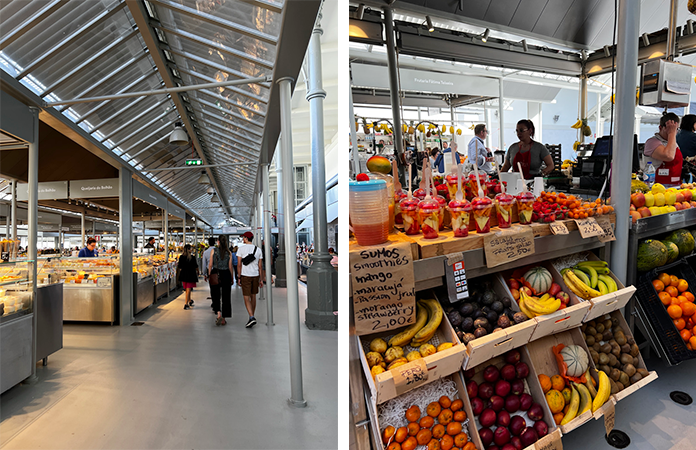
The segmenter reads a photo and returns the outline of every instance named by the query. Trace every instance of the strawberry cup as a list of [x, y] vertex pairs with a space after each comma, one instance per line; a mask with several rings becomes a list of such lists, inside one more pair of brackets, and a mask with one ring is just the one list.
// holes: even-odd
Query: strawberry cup
[[512, 209], [515, 202], [514, 196], [507, 194], [500, 193], [495, 196], [496, 206], [496, 210], [498, 225], [499, 228], [510, 228], [512, 221]]
[[492, 200], [487, 197], [476, 197], [472, 202], [473, 214], [474, 216], [477, 233], [486, 233], [490, 232], [490, 216], [494, 205]]
[[[470, 174], [468, 182], [465, 188], [465, 193], [468, 200], [473, 200], [477, 196], [478, 192], [478, 185], [476, 181], [476, 174]], [[483, 196], [488, 196], [487, 178], [487, 174], [479, 174], [479, 182], [481, 187], [483, 191]]]
[[534, 196], [531, 192], [527, 191], [520, 193], [517, 197], [518, 211], [519, 219], [519, 223], [524, 225], [531, 224], [533, 219], [532, 216], [533, 216]]
[[413, 192], [413, 196], [419, 200], [419, 201], [425, 199], [426, 195], [426, 192], [424, 188], [418, 188], [417, 190]]
[[403, 190], [400, 190], [395, 193], [394, 199], [395, 201], [394, 220], [396, 224], [403, 224], [403, 220], [401, 216], [400, 201], [408, 196]]
[[419, 234], [420, 230], [419, 226], [418, 209], [418, 199], [405, 197], [399, 202], [399, 206], [404, 226], [405, 232], [408, 235], [414, 235]]
[[419, 202], [418, 207], [418, 214], [419, 216], [421, 229], [425, 238], [428, 239], [433, 239], [438, 237], [440, 209], [440, 203], [433, 199], [426, 199]]
[[442, 195], [437, 195], [432, 198], [437, 201], [439, 205], [438, 216], [439, 230], [442, 231], [444, 230], [444, 222], [445, 210], [447, 206], [447, 201]]
[[470, 216], [472, 209], [471, 203], [464, 199], [460, 201], [455, 199], [449, 202], [449, 211], [450, 209], [452, 227], [455, 237], [468, 237]]
[[[456, 197], [456, 193], [458, 189], [458, 179], [457, 175], [453, 175], [451, 174], [444, 177], [446, 178], [446, 182], [447, 188], [449, 192], [449, 198], [451, 199], [455, 199]], [[465, 180], [461, 180], [463, 181], [463, 187], [465, 187]]]

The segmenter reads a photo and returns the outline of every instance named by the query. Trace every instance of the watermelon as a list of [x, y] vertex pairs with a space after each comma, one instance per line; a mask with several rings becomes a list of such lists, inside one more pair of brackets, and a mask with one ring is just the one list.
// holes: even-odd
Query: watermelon
[[679, 249], [677, 245], [673, 242], [666, 240], [662, 240], [664, 241], [660, 241], [666, 246], [668, 256], [666, 264], [672, 263], [672, 262], [676, 261], [679, 257]]
[[659, 241], [649, 239], [639, 244], [637, 255], [637, 269], [641, 272], [645, 272], [657, 267], [667, 264], [668, 255], [668, 251], [665, 245]]
[[563, 348], [560, 352], [564, 362], [567, 366], [566, 374], [571, 377], [580, 378], [585, 372], [589, 364], [589, 358], [587, 352], [581, 347], [577, 345], [570, 345]]
[[541, 295], [549, 290], [553, 281], [552, 275], [550, 273], [546, 268], [539, 266], [531, 269], [525, 273], [524, 278], [528, 285], [537, 295]]
[[678, 247], [679, 251], [679, 256], [683, 257], [688, 255], [692, 253], [696, 245], [696, 241], [693, 236], [688, 230], [684, 229], [679, 229], [681, 230], [676, 230], [667, 236], [664, 240], [672, 242]]

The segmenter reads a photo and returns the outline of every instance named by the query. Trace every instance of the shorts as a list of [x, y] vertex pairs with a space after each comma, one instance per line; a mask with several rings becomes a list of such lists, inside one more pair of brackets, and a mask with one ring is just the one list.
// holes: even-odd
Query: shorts
[[241, 276], [241, 284], [243, 296], [249, 296], [258, 294], [259, 280], [259, 276], [253, 277]]
[[188, 289], [190, 288], [192, 289], [196, 287], [196, 283], [186, 282], [182, 282], [183, 287], [184, 289]]

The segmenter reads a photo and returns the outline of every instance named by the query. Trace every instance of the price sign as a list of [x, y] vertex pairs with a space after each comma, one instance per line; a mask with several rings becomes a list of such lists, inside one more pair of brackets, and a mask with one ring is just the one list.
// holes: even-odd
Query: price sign
[[426, 364], [424, 359], [420, 358], [409, 363], [396, 368], [392, 371], [397, 395], [400, 395], [412, 389], [427, 383], [428, 379], [428, 373]]
[[535, 254], [534, 237], [531, 227], [521, 226], [507, 231], [500, 231], [493, 234], [486, 234], [484, 238], [484, 248], [487, 267], [490, 268], [504, 264]]
[[557, 235], [565, 235], [569, 234], [569, 230], [563, 222], [555, 221], [549, 224], [552, 234]]
[[614, 428], [615, 424], [615, 406], [613, 402], [609, 401], [609, 405], [606, 410], [604, 414], [604, 423], [607, 436]]
[[563, 448], [561, 440], [560, 433], [554, 432], [547, 435], [540, 439], [533, 445], [536, 450], [562, 450]]
[[604, 243], [616, 240], [611, 222], [608, 218], [600, 218], [596, 221], [602, 229], [603, 233], [598, 237], [600, 241]]
[[584, 239], [586, 238], [598, 236], [604, 234], [604, 232], [597, 222], [594, 217], [590, 217], [583, 219], [576, 219], [575, 222], [577, 225], [582, 238]]
[[398, 328], [415, 323], [416, 315], [415, 286], [411, 246], [410, 242], [390, 242], [373, 246], [355, 246], [350, 253], [350, 266], [353, 295], [353, 304], [356, 332], [359, 335], [381, 332]]

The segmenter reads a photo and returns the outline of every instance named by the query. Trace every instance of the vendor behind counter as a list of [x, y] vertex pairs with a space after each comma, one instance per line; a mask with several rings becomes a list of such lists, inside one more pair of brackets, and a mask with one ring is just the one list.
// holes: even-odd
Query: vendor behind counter
[[[554, 164], [553, 159], [545, 145], [539, 142], [533, 140], [535, 129], [531, 120], [527, 119], [522, 119], [517, 123], [516, 132], [519, 142], [511, 145], [507, 152], [501, 172], [506, 172], [510, 170], [518, 171], [518, 164], [521, 165], [524, 178], [529, 180], [539, 176], [546, 176], [554, 170]], [[542, 163], [546, 166], [542, 170]]]
[[78, 257], [82, 258], [87, 257], [97, 257], [98, 253], [96, 250], [97, 243], [95, 238], [89, 238], [85, 247], [78, 252]]

